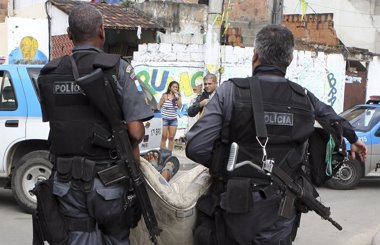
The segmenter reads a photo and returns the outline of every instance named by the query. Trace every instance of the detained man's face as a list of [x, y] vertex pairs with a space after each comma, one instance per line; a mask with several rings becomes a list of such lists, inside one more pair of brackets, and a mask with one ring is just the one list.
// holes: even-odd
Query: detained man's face
[[211, 79], [208, 79], [204, 81], [204, 89], [206, 92], [210, 94], [214, 92], [217, 87], [217, 83], [215, 82]]

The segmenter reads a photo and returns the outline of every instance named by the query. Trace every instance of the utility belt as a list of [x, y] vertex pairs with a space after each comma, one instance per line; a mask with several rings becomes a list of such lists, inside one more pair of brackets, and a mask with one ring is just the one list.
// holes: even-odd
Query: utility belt
[[272, 182], [268, 179], [254, 178], [239, 178], [235, 177], [230, 179], [222, 180], [219, 178], [214, 179], [213, 183], [210, 187], [208, 192], [205, 196], [209, 196], [207, 202], [205, 202], [205, 206], [201, 207], [202, 211], [208, 214], [208, 215], [212, 215], [215, 207], [220, 205], [220, 207], [228, 212], [233, 213], [246, 213], [250, 211], [253, 207], [252, 192], [256, 192], [260, 198], [265, 199], [270, 198], [281, 193], [279, 186]]
[[[120, 179], [121, 174], [126, 177], [121, 165], [117, 160], [92, 160], [81, 156], [67, 157], [56, 156], [50, 158], [54, 164], [54, 168], [57, 177], [60, 182], [70, 182], [72, 188], [76, 190], [80, 190], [84, 192], [88, 192], [92, 190], [94, 178], [100, 176], [101, 181], [106, 185], [113, 180]], [[106, 183], [104, 183], [103, 179], [107, 179]]]
[[252, 178], [231, 178], [223, 183], [224, 187], [224, 191], [220, 195], [220, 207], [230, 213], [247, 213], [252, 209], [254, 205], [252, 196], [252, 192], [256, 192], [258, 194], [256, 196], [261, 199], [266, 199], [270, 198], [275, 195], [280, 193], [279, 187], [268, 179]]
[[227, 179], [214, 176], [212, 184], [207, 193], [198, 199], [196, 206], [198, 212], [197, 219], [194, 230], [194, 244], [201, 245], [227, 245], [233, 243], [227, 235], [227, 229], [224, 222], [223, 213], [226, 212], [236, 214], [242, 214], [250, 212], [254, 205], [253, 200], [253, 196], [261, 196], [258, 198], [270, 198], [279, 192], [279, 187], [271, 183], [270, 179], [254, 178], [241, 178], [236, 177]]

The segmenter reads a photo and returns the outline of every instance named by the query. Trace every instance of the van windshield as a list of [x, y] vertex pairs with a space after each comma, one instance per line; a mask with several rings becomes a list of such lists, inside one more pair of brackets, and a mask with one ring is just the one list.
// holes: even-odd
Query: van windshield
[[380, 108], [373, 107], [367, 106], [359, 106], [361, 107], [356, 107], [346, 111], [340, 114], [342, 117], [349, 121], [356, 131], [365, 132], [371, 130], [374, 125], [379, 121], [380, 117]]

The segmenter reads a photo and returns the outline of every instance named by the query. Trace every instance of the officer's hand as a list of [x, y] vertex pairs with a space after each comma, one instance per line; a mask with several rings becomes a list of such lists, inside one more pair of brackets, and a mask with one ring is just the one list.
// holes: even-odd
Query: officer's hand
[[207, 104], [209, 100], [210, 99], [205, 99], [200, 102], [200, 106], [203, 107], [206, 105], [207, 105]]
[[367, 149], [364, 143], [359, 139], [355, 142], [356, 143], [351, 144], [351, 156], [354, 158], [356, 158], [356, 153], [358, 154], [362, 161], [365, 161], [367, 154]]

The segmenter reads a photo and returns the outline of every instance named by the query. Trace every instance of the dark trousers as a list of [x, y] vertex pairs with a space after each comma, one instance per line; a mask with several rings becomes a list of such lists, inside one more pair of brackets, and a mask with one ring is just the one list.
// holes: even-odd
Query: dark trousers
[[130, 209], [124, 210], [126, 187], [121, 183], [105, 187], [98, 178], [94, 179], [92, 190], [86, 193], [79, 190], [72, 189], [69, 182], [60, 182], [55, 176], [53, 188], [53, 193], [57, 196], [61, 213], [70, 218], [75, 219], [83, 219], [90, 218], [95, 219], [98, 229], [92, 232], [71, 231], [68, 245], [124, 245], [129, 245], [129, 234], [130, 226], [128, 222], [127, 223]]
[[238, 214], [233, 214], [223, 211], [223, 216], [226, 226], [226, 235], [232, 240], [234, 245], [292, 245], [291, 234], [295, 218], [295, 216], [289, 219], [281, 217], [277, 215], [282, 196], [278, 194], [276, 194], [266, 199], [263, 199], [258, 192], [252, 192], [253, 206], [248, 213]]

